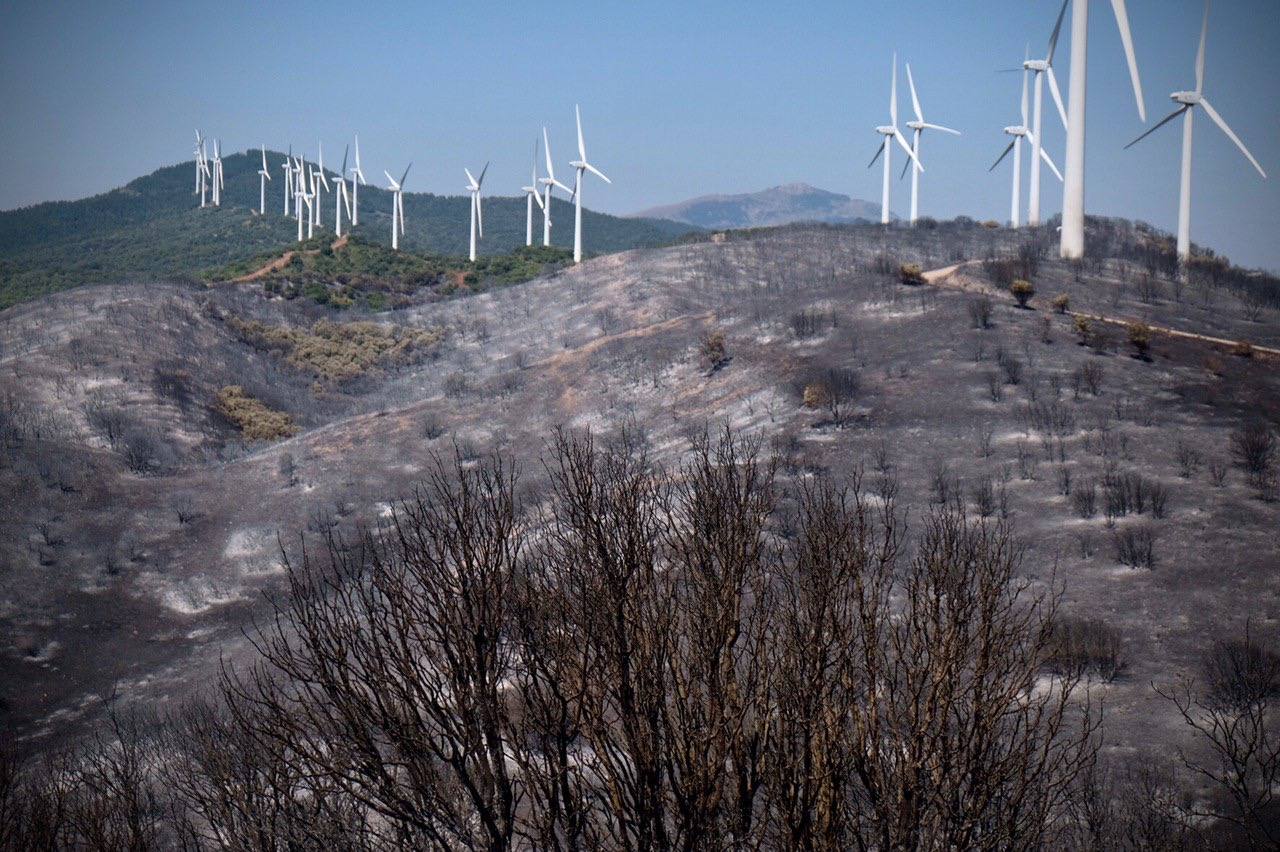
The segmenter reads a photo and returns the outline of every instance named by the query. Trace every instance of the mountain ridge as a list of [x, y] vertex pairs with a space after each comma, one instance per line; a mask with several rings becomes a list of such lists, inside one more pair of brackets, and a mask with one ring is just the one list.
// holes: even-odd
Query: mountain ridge
[[879, 220], [880, 204], [823, 189], [804, 182], [792, 182], [753, 192], [703, 195], [666, 205], [652, 207], [633, 214], [635, 218], [661, 218], [712, 229], [725, 229], [772, 226], [808, 221], [842, 224]]

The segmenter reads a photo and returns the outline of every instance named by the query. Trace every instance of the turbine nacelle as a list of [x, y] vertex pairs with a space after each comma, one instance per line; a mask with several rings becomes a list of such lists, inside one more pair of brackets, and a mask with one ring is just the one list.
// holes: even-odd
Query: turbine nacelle
[[1170, 97], [1174, 102], [1188, 106], [1195, 106], [1200, 104], [1202, 100], [1202, 94], [1192, 91], [1178, 91], [1170, 94]]
[[1022, 66], [1025, 70], [1039, 73], [1048, 71], [1050, 67], [1049, 61], [1045, 59], [1039, 59], [1037, 60], [1025, 60]]
[[896, 127], [889, 125], [875, 127], [875, 132], [882, 135], [891, 137], [896, 135], [897, 131]]
[[1024, 126], [1006, 126], [1003, 131], [1005, 134], [1016, 137], [1024, 137], [1029, 135], [1029, 129]]

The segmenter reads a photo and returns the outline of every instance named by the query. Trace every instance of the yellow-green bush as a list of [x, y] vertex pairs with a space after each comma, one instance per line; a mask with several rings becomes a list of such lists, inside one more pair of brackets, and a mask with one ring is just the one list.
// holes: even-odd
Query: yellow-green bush
[[1010, 292], [1017, 301], [1020, 307], [1026, 307], [1031, 299], [1035, 294], [1035, 289], [1031, 282], [1024, 279], [1015, 279], [1010, 286]]
[[272, 410], [259, 400], [249, 395], [240, 386], [232, 385], [219, 389], [216, 399], [216, 409], [238, 428], [246, 439], [254, 441], [268, 441], [289, 437], [300, 431], [288, 413]]
[[364, 321], [342, 323], [323, 320], [317, 322], [309, 328], [269, 325], [256, 320], [244, 321], [232, 319], [232, 325], [247, 342], [259, 348], [280, 353], [293, 367], [310, 372], [325, 381], [341, 381], [357, 377], [375, 366], [405, 363], [436, 344], [443, 336], [438, 329], [414, 329], [403, 326]]
[[915, 263], [907, 263], [901, 265], [899, 269], [899, 278], [902, 283], [908, 285], [918, 285], [926, 283], [921, 266]]

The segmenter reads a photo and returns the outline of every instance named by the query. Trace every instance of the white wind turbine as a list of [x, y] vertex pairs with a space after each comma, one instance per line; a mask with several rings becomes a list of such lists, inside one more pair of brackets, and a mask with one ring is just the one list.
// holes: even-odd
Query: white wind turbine
[[295, 183], [295, 217], [297, 221], [297, 241], [301, 243], [304, 239], [303, 227], [304, 223], [302, 211], [304, 203], [307, 209], [307, 224], [308, 228], [307, 237], [311, 237], [311, 219], [310, 214], [312, 206], [312, 200], [305, 187], [301, 172], [299, 169]]
[[404, 233], [403, 192], [403, 184], [412, 165], [412, 162], [406, 168], [400, 180], [396, 181], [387, 171], [383, 170], [389, 182], [387, 189], [393, 193], [392, 238], [392, 250], [398, 250], [398, 237]]
[[907, 123], [908, 128], [913, 129], [913, 140], [912, 149], [915, 156], [904, 165], [904, 175], [907, 168], [911, 168], [913, 159], [917, 166], [912, 173], [911, 206], [910, 223], [914, 225], [918, 218], [918, 204], [919, 176], [922, 170], [918, 165], [919, 161], [920, 145], [924, 130], [933, 129], [959, 136], [959, 131], [925, 121], [915, 87], [909, 63], [906, 67], [913, 108], [916, 119]]
[[197, 129], [196, 133], [197, 141], [195, 149], [196, 163], [196, 182], [197, 190], [200, 196], [200, 204], [201, 208], [205, 207], [208, 185], [211, 175], [207, 156], [205, 140]]
[[220, 142], [216, 138], [213, 142], [214, 153], [213, 157], [212, 180], [212, 204], [215, 206], [220, 206], [221, 200], [221, 191], [224, 186], [222, 161], [220, 155]]
[[555, 178], [552, 157], [549, 144], [549, 137], [545, 125], [543, 131], [545, 162], [547, 170], [547, 177], [537, 179], [545, 188], [543, 202], [544, 231], [543, 236], [543, 246], [551, 246], [551, 200], [553, 187], [558, 187], [572, 197], [574, 192]]
[[287, 218], [289, 214], [290, 199], [294, 194], [294, 182], [295, 176], [291, 144], [286, 159], [282, 165], [285, 177], [284, 187], [284, 214]]
[[537, 162], [538, 142], [535, 136], [535, 146], [533, 156], [531, 179], [531, 184], [521, 188], [526, 195], [526, 246], [532, 246], [533, 234], [533, 207], [535, 203], [542, 209], [543, 203], [538, 187]]
[[265, 186], [266, 182], [272, 180], [267, 165], [265, 150], [265, 144], [261, 148], [261, 168], [259, 172], [260, 178], [260, 215], [265, 216]]
[[475, 262], [477, 258], [477, 239], [483, 236], [483, 222], [480, 193], [483, 181], [489, 164], [487, 162], [478, 179], [471, 174], [469, 170], [463, 167], [468, 179], [467, 190], [471, 196], [470, 215], [470, 243], [469, 258], [471, 262]]
[[318, 151], [317, 166], [314, 172], [313, 194], [315, 198], [315, 223], [317, 227], [323, 227], [321, 203], [322, 199], [322, 191], [329, 191], [330, 187], [324, 172], [322, 143], [318, 143]]
[[1179, 261], [1185, 262], [1190, 256], [1191, 167], [1194, 107], [1200, 106], [1208, 116], [1221, 129], [1265, 179], [1266, 173], [1225, 121], [1202, 94], [1205, 74], [1205, 57], [1209, 4], [1206, 0], [1201, 36], [1195, 65], [1196, 87], [1194, 91], [1173, 92], [1169, 97], [1179, 105], [1174, 112], [1129, 144], [1126, 149], [1131, 147], [1177, 117], [1183, 116], [1183, 132], [1177, 248]]
[[923, 172], [924, 168], [897, 126], [896, 73], [896, 53], [894, 53], [891, 83], [890, 116], [890, 124], [876, 127], [876, 132], [884, 137], [868, 167], [871, 168], [880, 157], [884, 155], [884, 167], [882, 189], [882, 209], [881, 224], [888, 224], [890, 219], [890, 187], [892, 166], [891, 165], [891, 141], [896, 140], [916, 166], [919, 171]]
[[1046, 77], [1064, 129], [1069, 126], [1066, 110], [1052, 65], [1067, 6], [1070, 0], [1064, 0], [1049, 42], [1047, 57], [1038, 60], [1026, 59], [1021, 70], [1032, 72], [1035, 76], [1032, 115], [1032, 154], [1028, 224], [1034, 226], [1040, 224], [1041, 198], [1041, 182], [1040, 153], [1043, 142], [1042, 127], [1043, 88]]
[[300, 156], [293, 160], [294, 205], [295, 211], [294, 213], [295, 217], [301, 219], [302, 211], [302, 201], [299, 193], [305, 194], [307, 191], [307, 180], [304, 176], [305, 172], [304, 158]]
[[353, 228], [358, 225], [358, 186], [365, 183], [365, 178], [361, 169], [358, 139], [358, 134], [355, 135], [355, 166], [351, 169], [352, 177], [351, 214], [350, 213], [351, 223]]
[[575, 170], [575, 185], [573, 191], [575, 210], [574, 263], [581, 262], [582, 244], [582, 194], [583, 176], [585, 171], [590, 171], [610, 185], [612, 181], [598, 169], [588, 162], [586, 154], [579, 109], [575, 104], [575, 113], [577, 124], [577, 131], [579, 159], [569, 163]]
[[1015, 228], [1020, 227], [1022, 140], [1025, 138], [1032, 143], [1033, 149], [1038, 150], [1040, 156], [1061, 181], [1062, 176], [1054, 163], [1042, 146], [1037, 144], [1039, 140], [1027, 125], [1028, 115], [1028, 71], [1024, 69], [1023, 74], [1020, 111], [1021, 124], [1004, 128], [1004, 133], [1013, 137], [1011, 141], [1004, 151], [988, 171], [993, 171], [1012, 150], [1014, 155], [1010, 225]]
[[[1072, 14], [1070, 74], [1065, 172], [1060, 249], [1060, 257], [1067, 259], [1082, 258], [1084, 253], [1085, 129], [1087, 75], [1087, 51], [1089, 0], [1072, 0]], [[1146, 121], [1144, 101], [1126, 8], [1125, 0], [1110, 0], [1125, 52], [1140, 119]]]
[[335, 185], [335, 236], [340, 238], [342, 234], [342, 214], [345, 205], [349, 219], [350, 217], [350, 199], [347, 192], [345, 176], [349, 152], [349, 147], [345, 152], [341, 170], [337, 174]]

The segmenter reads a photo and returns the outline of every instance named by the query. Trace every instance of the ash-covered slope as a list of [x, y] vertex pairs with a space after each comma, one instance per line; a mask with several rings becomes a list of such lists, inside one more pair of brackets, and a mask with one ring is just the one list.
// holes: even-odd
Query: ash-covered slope
[[[895, 274], [898, 260], [933, 268], [1049, 243], [1051, 234], [948, 225], [911, 231], [850, 227], [786, 228], [735, 239], [611, 255], [524, 285], [372, 316], [406, 334], [439, 331], [421, 358], [387, 359], [344, 381], [327, 381], [308, 370], [335, 340], [314, 324], [354, 319], [302, 302], [265, 301], [254, 287], [202, 290], [177, 286], [88, 288], [21, 306], [0, 316], [1, 494], [16, 495], [0, 518], [0, 634], [10, 638], [0, 668], [0, 723], [39, 744], [58, 742], [114, 688], [125, 700], [174, 701], [206, 687], [219, 661], [249, 658], [240, 629], [262, 608], [260, 592], [280, 590], [278, 541], [295, 551], [299, 536], [378, 524], [390, 500], [410, 492], [436, 452], [474, 457], [494, 449], [516, 457], [528, 488], [539, 488], [539, 454], [557, 425], [609, 435], [627, 424], [663, 461], [677, 461], [693, 430], [725, 424], [758, 435], [791, 487], [817, 469], [849, 482], [860, 468], [872, 488], [881, 468], [896, 475], [898, 505], [915, 519], [943, 489], [977, 515], [1006, 516], [1026, 548], [1022, 571], [1035, 582], [1063, 584], [1065, 612], [1102, 620], [1121, 633], [1126, 670], [1105, 689], [1110, 746], [1142, 748], [1182, 743], [1183, 729], [1149, 687], [1194, 667], [1205, 646], [1251, 619], [1255, 636], [1273, 640], [1280, 597], [1275, 540], [1280, 504], [1263, 502], [1230, 455], [1231, 433], [1250, 418], [1280, 419], [1280, 373], [1270, 359], [1235, 357], [1221, 347], [1155, 336], [1150, 361], [1133, 358], [1123, 330], [1098, 325], [1088, 347], [1078, 344], [1073, 317], [1047, 309], [1053, 295], [1067, 293], [1072, 309], [1276, 345], [1280, 330], [1275, 305], [1258, 308], [1208, 280], [1184, 286], [1159, 275], [1147, 282], [1131, 261], [1114, 256], [1079, 268], [1039, 259], [1031, 310], [1019, 310], [978, 265], [962, 267], [938, 286], [903, 287]], [[241, 445], [211, 411], [215, 390], [233, 382], [294, 419], [301, 432], [278, 442]], [[1106, 519], [1102, 499], [1087, 517], [1073, 496], [1118, 471], [1163, 488], [1165, 508]], [[94, 406], [104, 401], [158, 432], [170, 451], [166, 465], [136, 468], [128, 442], [113, 441]], [[856, 373], [858, 387], [835, 424], [829, 407], [806, 407], [804, 390], [836, 367]], [[1129, 568], [1118, 560], [1114, 536], [1132, 527], [1154, 534], [1155, 570]], [[264, 344], [272, 334], [239, 335], [236, 323], [307, 329], [319, 356]], [[730, 362], [710, 372], [699, 353], [701, 341], [722, 332]], [[989, 328], [974, 320], [984, 298], [991, 301]], [[1108, 242], [1118, 253], [1133, 238], [1117, 232]], [[1185, 447], [1201, 460], [1187, 467]]]

